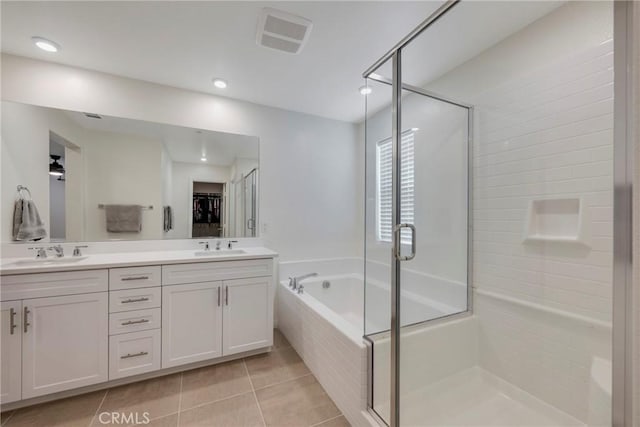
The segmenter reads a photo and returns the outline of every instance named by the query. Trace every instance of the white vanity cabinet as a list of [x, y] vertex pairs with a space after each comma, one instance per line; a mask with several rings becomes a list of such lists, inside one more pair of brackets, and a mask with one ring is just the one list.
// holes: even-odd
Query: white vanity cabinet
[[163, 297], [162, 364], [163, 368], [171, 367], [204, 360], [216, 358], [222, 356], [222, 282], [205, 282], [199, 283], [167, 286], [163, 286]]
[[21, 329], [22, 301], [8, 301], [1, 303], [1, 317], [0, 324], [1, 328], [0, 357], [0, 403], [6, 403], [13, 402], [21, 399], [21, 388], [22, 380], [21, 376], [22, 364], [22, 341]]
[[270, 277], [253, 278], [224, 281], [223, 332], [223, 352], [225, 356], [256, 349], [272, 345], [272, 316], [269, 303], [270, 297]]
[[109, 270], [109, 376], [110, 380], [146, 373], [161, 369], [161, 308], [162, 304], [161, 279], [161, 266], [143, 266], [135, 267], [113, 268]]
[[244, 261], [226, 261], [163, 266], [163, 316], [162, 367], [166, 368], [271, 346], [273, 342], [273, 259], [255, 259]]
[[22, 369], [22, 398], [24, 399], [102, 382], [108, 380], [107, 348], [108, 324], [106, 292], [23, 300]]
[[0, 403], [7, 409], [24, 406], [23, 400], [50, 395], [53, 399], [61, 392], [89, 386], [86, 390], [109, 386], [111, 381], [136, 376], [133, 380], [162, 375], [164, 370], [194, 363], [206, 364], [267, 350], [273, 343], [274, 258], [270, 256], [243, 259], [169, 263], [165, 264], [121, 266], [111, 264], [103, 268], [22, 274], [4, 272], [0, 289], [1, 312], [0, 381]]
[[[79, 272], [49, 273], [3, 276], [1, 293], [2, 303], [2, 404], [103, 382], [108, 379], [108, 321], [107, 270], [91, 270]], [[17, 372], [21, 373], [19, 382]], [[13, 329], [11, 319], [13, 313]], [[8, 321], [5, 325], [5, 315]]]

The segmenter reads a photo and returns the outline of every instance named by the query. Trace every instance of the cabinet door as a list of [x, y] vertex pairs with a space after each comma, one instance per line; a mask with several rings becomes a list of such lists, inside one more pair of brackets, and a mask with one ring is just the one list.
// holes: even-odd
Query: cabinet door
[[165, 286], [162, 290], [162, 367], [165, 368], [214, 358], [222, 356], [222, 311], [221, 304], [222, 282], [207, 282], [192, 284]]
[[107, 292], [95, 293], [23, 300], [22, 371], [22, 394], [25, 399], [102, 382], [108, 380], [108, 299]]
[[260, 348], [271, 346], [273, 341], [273, 320], [269, 294], [270, 286], [270, 277], [243, 279], [224, 281], [224, 310], [223, 355], [228, 355]]
[[22, 399], [21, 398], [21, 356], [22, 352], [21, 348], [22, 344], [21, 340], [22, 332], [21, 325], [22, 305], [21, 301], [9, 301], [1, 303], [1, 315], [0, 326], [1, 330], [0, 355], [0, 403], [4, 404]]

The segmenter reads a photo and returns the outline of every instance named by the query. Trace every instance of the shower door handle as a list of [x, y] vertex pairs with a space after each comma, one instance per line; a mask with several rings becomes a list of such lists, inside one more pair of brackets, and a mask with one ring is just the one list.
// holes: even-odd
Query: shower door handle
[[[405, 223], [397, 224], [394, 229], [394, 253], [397, 260], [402, 261], [408, 261], [414, 259], [416, 254], [416, 229], [413, 224]], [[401, 256], [401, 230], [404, 228], [411, 230], [411, 253], [406, 256]]]

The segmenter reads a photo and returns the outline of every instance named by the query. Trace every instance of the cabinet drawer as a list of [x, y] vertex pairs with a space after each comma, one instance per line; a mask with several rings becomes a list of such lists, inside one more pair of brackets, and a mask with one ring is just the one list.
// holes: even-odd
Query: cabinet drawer
[[161, 333], [159, 329], [154, 330], [135, 332], [125, 334], [115, 335], [110, 337], [109, 374], [109, 379], [111, 380], [161, 369], [161, 345], [160, 341], [161, 337]]
[[113, 291], [109, 292], [109, 312], [112, 313], [136, 310], [154, 308], [161, 306], [161, 287], [153, 287], [151, 288], [146, 288], [125, 290]]
[[169, 265], [162, 266], [162, 285], [169, 285], [193, 283], [207, 282], [240, 278], [245, 278], [271, 276], [273, 271], [273, 261], [270, 257], [269, 259], [257, 259], [233, 261], [224, 261]]
[[144, 267], [114, 268], [109, 270], [109, 290], [115, 290], [128, 289], [148, 287], [159, 286], [161, 285], [161, 266], [142, 266]]
[[2, 285], [0, 289], [0, 299], [4, 301], [11, 300], [50, 297], [108, 291], [108, 270], [103, 269], [101, 270], [91, 270], [64, 272], [44, 273], [17, 275], [10, 275], [1, 277]]
[[109, 317], [109, 334], [112, 335], [161, 328], [161, 308], [153, 308], [153, 309], [129, 311], [116, 313], [111, 313]]

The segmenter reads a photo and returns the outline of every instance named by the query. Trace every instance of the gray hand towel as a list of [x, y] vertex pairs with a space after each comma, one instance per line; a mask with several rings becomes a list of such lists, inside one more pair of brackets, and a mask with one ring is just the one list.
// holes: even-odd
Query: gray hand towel
[[117, 233], [126, 232], [132, 232], [137, 233], [141, 232], [142, 224], [142, 206], [138, 205], [105, 205], [106, 221], [106, 227], [108, 232], [113, 232]]
[[39, 240], [46, 237], [47, 234], [36, 206], [32, 200], [18, 199], [15, 204], [13, 234], [14, 240], [21, 241], [28, 241]]

